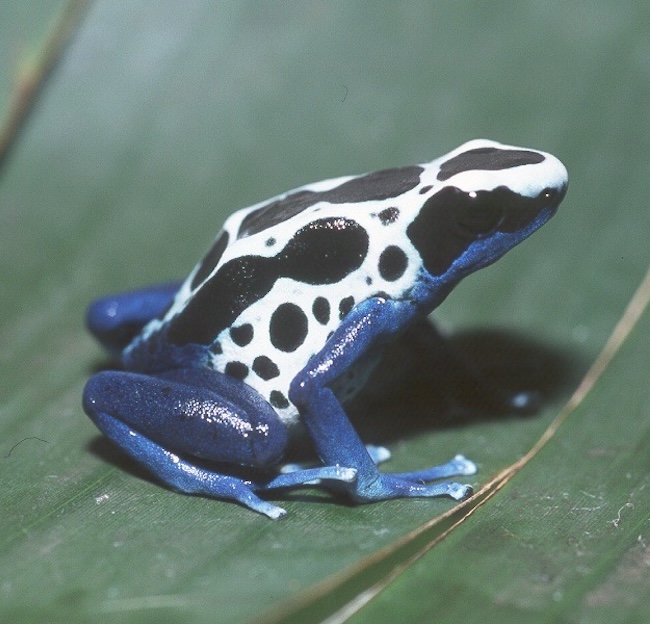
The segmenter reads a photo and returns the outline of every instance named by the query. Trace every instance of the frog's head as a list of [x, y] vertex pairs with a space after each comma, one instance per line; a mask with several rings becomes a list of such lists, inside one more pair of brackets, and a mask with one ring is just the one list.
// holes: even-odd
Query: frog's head
[[418, 215], [408, 227], [408, 236], [421, 255], [425, 269], [438, 284], [451, 286], [470, 273], [492, 263], [539, 228], [554, 215], [567, 190], [568, 178], [566, 168], [557, 158], [544, 152], [504, 145], [489, 140], [475, 140], [465, 144], [431, 164], [426, 173], [431, 179], [431, 195], [424, 203]]

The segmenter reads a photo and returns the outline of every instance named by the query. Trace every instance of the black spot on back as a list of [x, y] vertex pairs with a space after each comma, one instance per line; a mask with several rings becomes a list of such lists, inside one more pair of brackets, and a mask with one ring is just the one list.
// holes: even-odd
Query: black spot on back
[[249, 323], [244, 324], [236, 327], [230, 327], [230, 334], [231, 338], [235, 344], [242, 347], [248, 345], [252, 341], [254, 334], [253, 326]]
[[199, 286], [210, 274], [217, 265], [221, 258], [225, 249], [227, 246], [229, 237], [227, 232], [223, 231], [201, 262], [201, 264], [194, 277], [191, 284], [192, 291]]
[[399, 209], [396, 207], [390, 207], [386, 208], [379, 212], [378, 216], [382, 225], [388, 225], [394, 223], [397, 219], [399, 215]]
[[339, 304], [339, 319], [341, 320], [351, 311], [354, 306], [355, 301], [353, 296], [348, 296], [341, 300]]
[[544, 159], [544, 155], [528, 150], [515, 150], [486, 147], [469, 150], [458, 155], [443, 163], [437, 176], [437, 180], [444, 181], [461, 172], [472, 170], [500, 170], [507, 169], [522, 165], [541, 163]]
[[289, 407], [289, 402], [282, 392], [275, 390], [270, 393], [269, 400], [272, 406], [279, 409], [283, 409]]
[[252, 369], [262, 380], [269, 380], [279, 376], [280, 372], [278, 367], [271, 359], [266, 356], [257, 356], [253, 362]]
[[299, 348], [303, 343], [307, 335], [308, 327], [308, 320], [305, 314], [300, 307], [295, 304], [289, 302], [280, 305], [273, 313], [271, 317], [269, 330], [270, 334], [270, 340], [274, 347], [284, 352], [292, 352]]
[[261, 207], [247, 215], [243, 220], [240, 226], [237, 237], [240, 238], [260, 232], [277, 224], [288, 220], [319, 201], [318, 197], [322, 194], [309, 191], [299, 191]]
[[314, 301], [312, 307], [312, 312], [315, 318], [320, 324], [325, 325], [329, 322], [330, 318], [330, 305], [327, 299], [323, 297], [317, 297]]
[[300, 230], [287, 245], [281, 254], [287, 258], [284, 275], [293, 279], [314, 285], [336, 283], [361, 266], [368, 249], [368, 235], [363, 227], [354, 221], [342, 218], [329, 218], [314, 221]]
[[247, 215], [241, 224], [237, 237], [241, 238], [255, 234], [289, 219], [319, 202], [327, 202], [332, 204], [359, 203], [374, 200], [380, 200], [396, 197], [413, 188], [419, 183], [419, 177], [423, 170], [419, 165], [383, 170], [353, 178], [330, 190], [319, 192], [304, 190], [290, 194], [283, 198], [261, 207]]
[[248, 367], [244, 364], [237, 361], [227, 362], [225, 369], [225, 373], [237, 379], [242, 380], [248, 375]]
[[175, 317], [170, 320], [168, 331], [168, 337], [171, 342], [180, 346], [188, 343], [209, 344], [224, 329], [231, 325], [241, 312], [254, 302], [262, 298], [270, 291], [278, 275], [273, 259], [253, 256], [244, 256], [225, 263], [196, 293], [188, 302], [185, 308]]
[[386, 169], [364, 175], [350, 180], [337, 187], [326, 192], [327, 200], [332, 203], [355, 203], [373, 200], [382, 200], [399, 196], [415, 187], [419, 183], [420, 175], [424, 169], [419, 166], [408, 166], [406, 167]]
[[394, 281], [400, 278], [404, 273], [408, 264], [408, 260], [404, 251], [399, 246], [391, 245], [386, 248], [382, 253], [379, 260], [379, 270], [381, 277], [387, 281]]
[[299, 230], [281, 251], [274, 257], [244, 256], [227, 261], [195, 294], [180, 313], [169, 321], [168, 338], [175, 345], [211, 343], [219, 333], [232, 324], [241, 312], [269, 293], [277, 279], [284, 277], [315, 285], [336, 283], [361, 266], [368, 249], [368, 236], [364, 228], [354, 221], [337, 217], [313, 221]]

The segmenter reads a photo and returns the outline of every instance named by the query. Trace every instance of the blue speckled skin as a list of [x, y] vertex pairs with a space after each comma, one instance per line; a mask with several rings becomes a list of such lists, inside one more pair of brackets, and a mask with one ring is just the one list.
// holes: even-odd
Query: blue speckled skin
[[[410, 473], [384, 474], [375, 464], [383, 452], [367, 450], [346, 416], [343, 405], [364, 383], [386, 344], [435, 309], [463, 277], [495, 261], [553, 216], [567, 189], [567, 175], [562, 163], [548, 154], [477, 139], [430, 163], [308, 185], [231, 215], [213, 247], [186, 280], [96, 300], [88, 309], [87, 326], [109, 352], [120, 356], [124, 370], [99, 372], [86, 383], [83, 408], [103, 433], [167, 485], [179, 491], [236, 501], [273, 519], [285, 515], [283, 509], [259, 497], [270, 490], [317, 483], [346, 494], [352, 501], [367, 502], [392, 498], [449, 496], [459, 501], [472, 494], [470, 486], [452, 482], [428, 483], [455, 475], [473, 475], [475, 464], [460, 455], [442, 465]], [[279, 470], [293, 428], [305, 427], [324, 465], [312, 469]]]

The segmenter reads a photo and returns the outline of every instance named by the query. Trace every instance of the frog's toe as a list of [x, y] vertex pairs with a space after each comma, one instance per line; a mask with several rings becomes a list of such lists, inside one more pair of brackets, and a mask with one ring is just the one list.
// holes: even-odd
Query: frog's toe
[[389, 449], [383, 446], [372, 445], [368, 444], [370, 445], [366, 445], [366, 449], [371, 458], [375, 464], [379, 464], [388, 461], [392, 455]]
[[453, 483], [449, 483], [449, 496], [454, 499], [458, 501], [463, 501], [469, 498], [473, 493], [473, 488], [469, 485], [465, 484]]
[[256, 508], [250, 508], [254, 511], [256, 511], [264, 515], [273, 520], [283, 518], [287, 514], [286, 510], [278, 506], [262, 501], [262, 505], [260, 505]]
[[535, 391], [521, 391], [508, 396], [508, 407], [516, 414], [525, 416], [534, 414], [538, 412], [541, 406], [542, 398], [539, 392]]
[[352, 483], [356, 481], [357, 475], [357, 469], [340, 466], [328, 466], [312, 468], [303, 468], [297, 464], [288, 464], [282, 468], [281, 473], [259, 489], [267, 490], [293, 487], [303, 485], [319, 485], [323, 480], [330, 481], [348, 483]]
[[454, 458], [444, 464], [431, 467], [427, 469], [411, 472], [399, 474], [400, 478], [408, 481], [419, 482], [427, 482], [457, 476], [470, 476], [476, 474], [478, 470], [477, 465], [472, 461], [461, 454], [457, 454]]
[[453, 469], [456, 476], [470, 476], [475, 474], [479, 471], [477, 465], [472, 461], [461, 454], [457, 454], [449, 463], [452, 470]]

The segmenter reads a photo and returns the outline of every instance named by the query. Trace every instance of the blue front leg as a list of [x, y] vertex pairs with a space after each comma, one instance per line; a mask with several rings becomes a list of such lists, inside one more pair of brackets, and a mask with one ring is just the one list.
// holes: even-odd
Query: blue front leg
[[357, 481], [345, 486], [352, 498], [359, 502], [406, 497], [429, 497], [446, 495], [458, 500], [466, 499], [473, 492], [470, 486], [451, 482], [425, 486], [424, 482], [456, 475], [470, 475], [476, 472], [476, 464], [459, 455], [446, 464], [411, 473], [389, 475], [380, 473], [346, 415], [340, 403], [329, 386], [368, 350], [373, 344], [394, 334], [396, 329], [404, 325], [415, 311], [411, 302], [398, 302], [374, 297], [360, 305], [349, 314], [322, 351], [311, 359], [308, 365], [294, 380], [290, 389], [290, 399], [297, 405], [321, 459], [327, 465], [341, 465], [357, 470]]
[[88, 328], [108, 352], [115, 356], [119, 355], [122, 351], [148, 322], [162, 314], [172, 302], [182, 282], [170, 282], [137, 290], [106, 296], [95, 300], [88, 308], [86, 314], [86, 323]]

